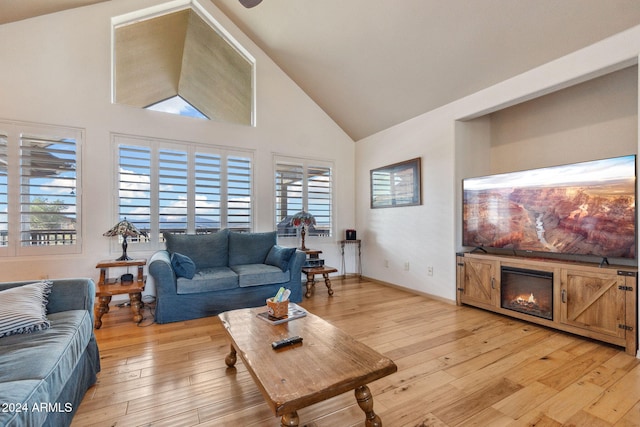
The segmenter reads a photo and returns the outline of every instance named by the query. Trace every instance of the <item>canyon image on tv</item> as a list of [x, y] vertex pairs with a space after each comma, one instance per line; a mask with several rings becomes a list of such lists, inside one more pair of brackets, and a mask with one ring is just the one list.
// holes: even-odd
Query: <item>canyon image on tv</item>
[[463, 246], [511, 249], [525, 251], [621, 258], [636, 258], [636, 155], [620, 157], [472, 178], [463, 179]]

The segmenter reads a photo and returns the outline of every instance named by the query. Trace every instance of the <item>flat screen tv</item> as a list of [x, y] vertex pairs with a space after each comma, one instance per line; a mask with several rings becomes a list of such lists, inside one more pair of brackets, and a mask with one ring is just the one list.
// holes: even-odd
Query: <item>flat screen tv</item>
[[605, 258], [636, 258], [636, 155], [628, 156], [479, 177], [463, 179], [463, 246], [479, 248], [498, 248], [518, 251], [595, 256]]

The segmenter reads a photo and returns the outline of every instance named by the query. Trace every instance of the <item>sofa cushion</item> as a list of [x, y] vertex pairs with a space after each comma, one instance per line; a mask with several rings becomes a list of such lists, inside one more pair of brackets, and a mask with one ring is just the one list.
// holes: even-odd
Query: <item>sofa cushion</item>
[[[93, 326], [89, 310], [70, 310], [62, 312], [49, 314], [51, 328], [28, 334], [7, 336], [0, 340], [0, 402], [24, 403], [29, 410], [30, 421], [26, 425], [41, 425], [47, 416], [46, 412], [31, 412], [31, 408], [38, 407], [43, 402], [55, 402], [77, 365], [92, 336]], [[0, 412], [0, 425], [13, 425], [12, 419], [16, 414]]]
[[231, 266], [246, 264], [259, 264], [264, 263], [266, 257], [270, 250], [277, 242], [276, 230], [272, 232], [256, 233], [251, 233], [229, 232], [229, 254], [228, 265]]
[[194, 276], [196, 269], [195, 263], [188, 256], [181, 254], [177, 252], [171, 253], [171, 265], [174, 271], [178, 277], [184, 277], [190, 280]]
[[166, 243], [166, 248], [168, 252], [172, 254], [176, 252], [188, 256], [195, 264], [197, 270], [215, 267], [224, 267], [228, 266], [228, 237], [229, 233], [227, 228], [216, 233], [193, 235], [181, 234], [163, 233]]
[[287, 271], [290, 259], [293, 254], [296, 250], [296, 248], [290, 248], [277, 245], [274, 245], [270, 250], [264, 262], [266, 264], [278, 267], [283, 271]]
[[206, 292], [217, 291], [238, 288], [238, 276], [234, 271], [227, 267], [215, 267], [196, 271], [192, 279], [180, 278], [177, 279], [177, 294], [188, 294]]
[[232, 266], [230, 267], [238, 276], [238, 283], [240, 287], [247, 287], [283, 283], [290, 281], [290, 271], [283, 272], [279, 267], [269, 265], [260, 263], [261, 264], [248, 264]]
[[49, 328], [50, 323], [46, 315], [46, 310], [47, 298], [51, 291], [52, 282], [44, 281], [0, 291], [0, 337], [8, 336], [14, 334], [28, 333]]

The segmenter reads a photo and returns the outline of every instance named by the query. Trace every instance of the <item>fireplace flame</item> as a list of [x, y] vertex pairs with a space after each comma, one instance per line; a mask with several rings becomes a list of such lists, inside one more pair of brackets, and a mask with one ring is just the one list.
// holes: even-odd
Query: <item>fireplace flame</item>
[[518, 296], [515, 300], [516, 303], [520, 305], [525, 305], [529, 304], [532, 305], [537, 303], [537, 301], [534, 296], [532, 292], [528, 298], [524, 295]]

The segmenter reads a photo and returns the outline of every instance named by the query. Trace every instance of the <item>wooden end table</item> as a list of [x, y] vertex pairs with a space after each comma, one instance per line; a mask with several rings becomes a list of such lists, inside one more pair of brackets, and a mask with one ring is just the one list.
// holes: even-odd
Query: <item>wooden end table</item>
[[[143, 305], [141, 295], [145, 288], [146, 278], [143, 274], [143, 268], [146, 263], [146, 259], [124, 260], [125, 261], [108, 260], [99, 262], [95, 267], [100, 269], [100, 278], [97, 284], [96, 296], [98, 297], [98, 305], [95, 309], [95, 329], [99, 329], [102, 325], [102, 316], [109, 312], [109, 305], [113, 295], [117, 295], [128, 294], [133, 315], [133, 321], [137, 323], [141, 322], [143, 318], [140, 311]], [[137, 274], [131, 282], [119, 282], [119, 278], [108, 279], [108, 269], [116, 267], [137, 267]]]
[[302, 272], [307, 275], [306, 287], [306, 291], [305, 296], [310, 299], [312, 289], [315, 285], [315, 281], [314, 276], [320, 274], [323, 276], [329, 295], [332, 296], [334, 292], [331, 287], [331, 282], [329, 276], [330, 273], [333, 273], [338, 271], [336, 268], [328, 266], [321, 266], [317, 267], [303, 267]]
[[[281, 417], [281, 426], [295, 427], [299, 425], [298, 410], [354, 389], [358, 405], [365, 414], [365, 427], [381, 427], [381, 418], [373, 411], [373, 398], [367, 384], [398, 371], [392, 360], [379, 353], [312, 313], [279, 325], [273, 325], [257, 317], [258, 313], [266, 311], [266, 307], [228, 311], [218, 315], [230, 341], [230, 352], [224, 361], [230, 368], [234, 366], [239, 355], [274, 414]], [[304, 339], [302, 343], [276, 350], [271, 347], [271, 342], [298, 335]]]

